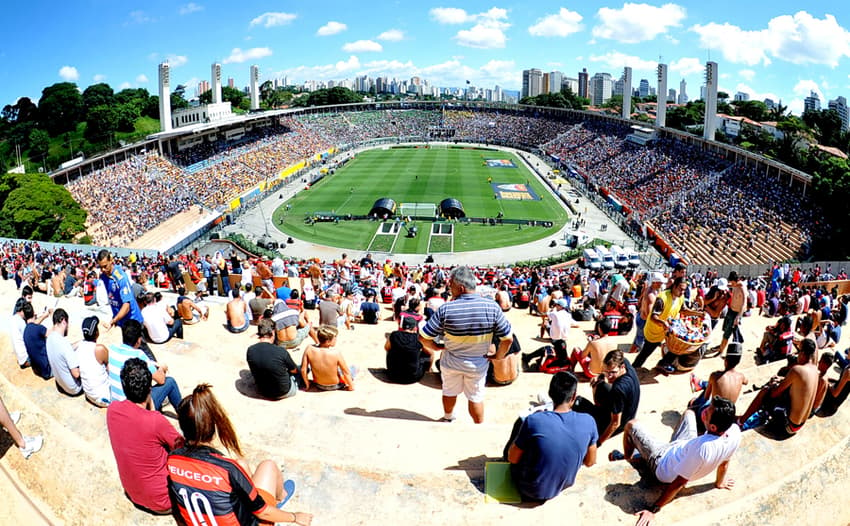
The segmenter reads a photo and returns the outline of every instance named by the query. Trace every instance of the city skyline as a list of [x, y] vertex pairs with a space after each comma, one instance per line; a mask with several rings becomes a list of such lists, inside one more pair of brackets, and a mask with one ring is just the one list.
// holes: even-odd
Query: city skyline
[[[309, 10], [291, 3], [275, 7], [253, 0], [241, 2], [237, 11], [220, 1], [172, 3], [159, 1], [134, 6], [119, 5], [77, 6], [50, 0], [24, 4], [7, 15], [8, 36], [0, 47], [0, 68], [8, 80], [0, 89], [0, 104], [11, 104], [24, 95], [38, 101], [44, 87], [63, 80], [76, 82], [81, 89], [98, 82], [107, 82], [116, 90], [138, 86], [156, 94], [157, 64], [168, 59], [175, 84], [185, 84], [190, 97], [198, 83], [208, 78], [210, 63], [221, 62], [223, 78], [233, 78], [236, 88], [247, 86], [249, 65], [258, 64], [261, 82], [286, 76], [292, 83], [352, 79], [362, 76], [408, 79], [417, 75], [438, 87], [465, 87], [467, 80], [476, 87], [521, 91], [523, 70], [537, 68], [576, 79], [584, 67], [590, 76], [608, 72], [616, 82], [625, 66], [632, 66], [635, 86], [644, 77], [653, 85], [659, 60], [669, 65], [668, 87], [675, 90], [683, 79], [690, 88], [690, 100], [698, 98], [707, 59], [719, 63], [719, 89], [730, 94], [747, 93], [752, 100], [779, 99], [797, 114], [802, 112], [805, 98], [815, 92], [825, 108], [830, 100], [850, 94], [850, 22], [837, 2], [829, 1], [802, 10], [787, 0], [779, 0], [764, 8], [722, 0], [706, 5], [688, 2], [658, 4], [597, 2], [568, 7], [528, 6], [514, 3], [464, 2], [462, 8], [444, 3], [413, 5], [395, 3], [362, 10], [346, 9], [344, 3], [332, 0], [323, 10]], [[30, 38], [34, 20], [38, 20], [38, 38]], [[97, 31], [79, 30], [88, 26], [97, 27]]]

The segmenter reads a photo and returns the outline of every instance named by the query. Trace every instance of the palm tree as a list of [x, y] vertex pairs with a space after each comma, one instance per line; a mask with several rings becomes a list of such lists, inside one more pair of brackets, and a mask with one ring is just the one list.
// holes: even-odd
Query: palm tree
[[782, 105], [782, 101], [777, 102], [770, 111], [770, 119], [777, 122], [783, 119], [788, 109], [788, 106]]

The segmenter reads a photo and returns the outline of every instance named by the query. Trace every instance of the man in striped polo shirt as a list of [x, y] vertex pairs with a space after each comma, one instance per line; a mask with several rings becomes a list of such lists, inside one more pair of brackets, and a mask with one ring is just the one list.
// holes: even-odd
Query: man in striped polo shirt
[[[439, 307], [420, 332], [420, 339], [424, 347], [432, 352], [442, 351], [440, 362], [444, 415], [441, 421], [452, 422], [455, 418], [453, 413], [458, 394], [463, 392], [467, 399], [469, 412], [475, 424], [483, 422], [484, 412], [483, 396], [489, 359], [503, 359], [511, 346], [511, 325], [496, 302], [476, 294], [476, 279], [470, 268], [463, 266], [454, 269], [451, 273], [448, 284], [453, 300]], [[489, 346], [495, 334], [501, 340], [495, 354], [488, 356]], [[439, 336], [444, 337], [445, 347], [440, 346], [433, 340]]]

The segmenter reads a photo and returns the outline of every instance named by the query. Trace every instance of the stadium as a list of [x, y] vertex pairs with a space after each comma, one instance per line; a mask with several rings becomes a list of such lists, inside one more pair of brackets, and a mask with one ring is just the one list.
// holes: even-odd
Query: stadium
[[[367, 253], [416, 281], [436, 272], [426, 258], [445, 266], [468, 262], [484, 283], [508, 283], [513, 275], [558, 282], [560, 278], [589, 279], [572, 265], [538, 269], [513, 263], [568, 251], [562, 240], [586, 218], [605, 227], [588, 232], [600, 240], [644, 248], [644, 269], [669, 271], [672, 263], [683, 262], [704, 280], [707, 269], [745, 269], [754, 283], [777, 262], [804, 257], [822, 225], [806, 198], [811, 176], [734, 147], [668, 129], [642, 126], [601, 113], [514, 105], [468, 102], [392, 102], [267, 111], [162, 131], [143, 141], [50, 173], [89, 213], [88, 233], [97, 247], [107, 247], [172, 297], [162, 269], [171, 254], [190, 262], [218, 252], [259, 262], [258, 255], [218, 238], [234, 232], [271, 247], [290, 265], [278, 279], [303, 287], [314, 265], [328, 284], [360, 271]], [[660, 491], [638, 472], [604, 460], [620, 441], [619, 437], [600, 447], [598, 467], [581, 471], [577, 486], [543, 506], [493, 504], [485, 473], [487, 463], [498, 461], [514, 420], [548, 387], [549, 375], [523, 372], [512, 386], [489, 387], [486, 423], [439, 423], [440, 376], [432, 372], [410, 387], [390, 383], [383, 369], [385, 333], [394, 326], [390, 305], [381, 305], [382, 324], [341, 331], [339, 346], [359, 369], [354, 392], [304, 392], [285, 402], [262, 398], [244, 361], [254, 330], [240, 336], [225, 329], [226, 298], [206, 297], [211, 319], [186, 329], [187, 338], [153, 346], [186, 395], [199, 382], [212, 382], [245, 443], [249, 464], [273, 456], [299, 485], [290, 509], [306, 509], [316, 516], [314, 524], [556, 523], [571, 515], [582, 523], [632, 524], [636, 513]], [[48, 437], [44, 450], [28, 461], [7, 453], [2, 462], [10, 487], [27, 498], [16, 499], [3, 521], [26, 515], [43, 524], [169, 524], [173, 521], [135, 508], [121, 488], [101, 409], [65, 395], [8, 359], [0, 366], [5, 405], [27, 408], [21, 425], [38, 428]], [[850, 434], [850, 416], [840, 412], [830, 418], [813, 418], [799, 438], [779, 442], [748, 432], [731, 469], [740, 483], [720, 504], [710, 479], [692, 486], [664, 510], [663, 525], [705, 520], [712, 523], [780, 524], [792, 502], [807, 513], [805, 523], [833, 523], [842, 496], [827, 492], [811, 503], [811, 486], [829, 488], [850, 477], [843, 459]], [[660, 435], [673, 429], [691, 392], [688, 374], [665, 376], [644, 372], [641, 414]], [[91, 249], [8, 241], [6, 258], [24, 263], [40, 258], [51, 266], [91, 266]], [[80, 298], [49, 296], [47, 287], [32, 300], [38, 310], [61, 307], [73, 312], [69, 337], [79, 340], [81, 317], [90, 314]], [[507, 314], [525, 352], [541, 347], [540, 318], [515, 307]], [[741, 323], [748, 351], [755, 347], [771, 319], [755, 314]], [[781, 364], [741, 364], [752, 385], [767, 383]], [[580, 321], [568, 337], [568, 348], [585, 346], [594, 322]], [[693, 371], [702, 377], [723, 366], [719, 358], [704, 359]], [[11, 278], [1, 283], [3, 299], [11, 305], [18, 293]], [[119, 329], [102, 335], [104, 345], [121, 342]], [[612, 337], [617, 347], [628, 349], [632, 333]], [[791, 458], [799, 462], [787, 473], [774, 469]], [[208, 281], [221, 292], [226, 275]], [[742, 394], [742, 404], [756, 397], [751, 388]], [[581, 382], [580, 393], [591, 398], [589, 383]], [[3, 434], [4, 449], [15, 452], [11, 441]]]

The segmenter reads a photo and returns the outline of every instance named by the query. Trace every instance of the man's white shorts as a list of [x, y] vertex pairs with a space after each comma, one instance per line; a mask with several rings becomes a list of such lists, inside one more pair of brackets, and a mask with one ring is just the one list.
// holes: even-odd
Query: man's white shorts
[[464, 372], [452, 369], [441, 368], [442, 384], [442, 392], [443, 396], [454, 397], [462, 392], [470, 402], [479, 403], [484, 401], [484, 392], [486, 381], [486, 369], [484, 374], [473, 372]]

